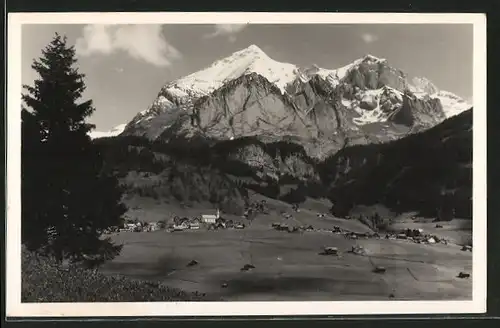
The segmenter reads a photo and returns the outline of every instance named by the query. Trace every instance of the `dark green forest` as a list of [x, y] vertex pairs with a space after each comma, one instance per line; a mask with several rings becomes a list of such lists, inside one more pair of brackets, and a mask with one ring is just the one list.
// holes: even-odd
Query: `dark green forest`
[[455, 217], [472, 218], [472, 109], [446, 120], [442, 123], [426, 131], [388, 143], [349, 147], [340, 151], [319, 166], [320, 173], [323, 182], [328, 189], [328, 196], [334, 203], [333, 212], [339, 215], [346, 215], [355, 205], [366, 205], [383, 204], [397, 212], [418, 211], [425, 216], [437, 216], [444, 211], [455, 211]]

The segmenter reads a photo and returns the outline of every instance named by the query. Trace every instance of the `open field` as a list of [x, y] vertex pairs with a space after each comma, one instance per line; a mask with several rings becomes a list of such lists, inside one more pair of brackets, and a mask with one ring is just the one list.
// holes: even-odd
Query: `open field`
[[[472, 252], [461, 252], [459, 245], [417, 244], [402, 240], [369, 239], [351, 240], [327, 231], [318, 231], [294, 233], [272, 230], [270, 226], [274, 222], [286, 222], [290, 225], [313, 225], [315, 229], [331, 229], [335, 224], [355, 232], [365, 232], [370, 230], [358, 221], [332, 218], [318, 218], [315, 214], [322, 210], [321, 202], [308, 201], [290, 220], [282, 219], [276, 212], [289, 205], [276, 201], [270, 201], [270, 214], [258, 216], [247, 229], [209, 231], [203, 230], [168, 233], [163, 231], [138, 233], [124, 232], [113, 235], [113, 239], [125, 245], [119, 257], [103, 266], [102, 272], [125, 275], [134, 278], [161, 281], [171, 287], [204, 293], [213, 297], [239, 301], [328, 300], [422, 300], [464, 300], [472, 298], [472, 280], [456, 278], [460, 271], [472, 273]], [[318, 255], [326, 245], [336, 247], [342, 253], [340, 257]], [[355, 245], [362, 245], [366, 250], [368, 255], [357, 255], [347, 252]], [[373, 273], [374, 266], [385, 266], [385, 274]], [[247, 263], [256, 267], [249, 271], [239, 271]], [[198, 261], [198, 265], [186, 266], [192, 260]], [[402, 221], [398, 225], [406, 227]], [[417, 222], [411, 228], [417, 227]]]

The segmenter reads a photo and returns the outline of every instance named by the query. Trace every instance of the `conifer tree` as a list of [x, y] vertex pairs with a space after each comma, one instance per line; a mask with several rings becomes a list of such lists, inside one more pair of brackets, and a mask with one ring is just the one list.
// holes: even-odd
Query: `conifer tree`
[[87, 133], [95, 127], [85, 121], [95, 111], [91, 100], [81, 101], [82, 95], [85, 89], [84, 77], [75, 66], [76, 60], [74, 47], [68, 46], [66, 38], [57, 34], [42, 52], [42, 56], [33, 62], [32, 67], [39, 75], [32, 86], [24, 86], [26, 93], [22, 95], [24, 105], [22, 109], [22, 242], [30, 249], [44, 250], [59, 260], [66, 258], [81, 260], [90, 256], [97, 256], [103, 260], [112, 258], [119, 253], [121, 247], [113, 244], [109, 239], [100, 238], [103, 230], [109, 227], [121, 224], [123, 215], [126, 209], [121, 202], [121, 192], [117, 179], [104, 173], [103, 168], [103, 160], [99, 147], [93, 143]]

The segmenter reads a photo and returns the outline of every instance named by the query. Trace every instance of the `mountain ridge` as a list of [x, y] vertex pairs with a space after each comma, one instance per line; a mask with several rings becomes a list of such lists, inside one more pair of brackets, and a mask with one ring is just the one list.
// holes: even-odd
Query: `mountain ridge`
[[345, 135], [344, 140], [364, 140], [368, 142], [382, 142], [402, 136], [398, 128], [388, 130], [387, 126], [393, 123], [404, 126], [409, 131], [426, 129], [470, 107], [463, 99], [449, 92], [438, 90], [427, 78], [414, 79], [414, 86], [408, 82], [405, 73], [389, 65], [387, 59], [366, 55], [338, 69], [326, 69], [313, 65], [305, 69], [289, 63], [281, 63], [271, 58], [254, 44], [225, 58], [216, 61], [206, 68], [165, 84], [154, 101], [148, 109], [137, 114], [127, 125], [124, 131], [124, 135], [140, 135], [154, 140], [168, 135], [201, 136], [223, 140], [251, 135], [283, 138], [289, 135], [299, 138], [309, 151], [324, 157], [339, 149], [331, 146], [326, 153], [314, 148], [313, 139], [320, 139], [324, 143], [343, 144], [339, 140], [339, 134]]

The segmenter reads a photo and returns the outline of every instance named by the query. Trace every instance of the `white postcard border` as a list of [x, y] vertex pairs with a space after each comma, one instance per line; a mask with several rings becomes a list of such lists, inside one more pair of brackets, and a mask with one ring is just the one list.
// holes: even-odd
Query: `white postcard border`
[[[486, 309], [486, 141], [486, 15], [479, 14], [328, 13], [236, 13], [8, 13], [8, 59], [7, 162], [6, 279], [6, 313], [8, 317], [44, 317], [163, 316], [194, 316], [331, 315], [423, 314], [450, 314], [483, 313]], [[278, 302], [156, 302], [130, 303], [21, 303], [21, 225], [20, 158], [21, 59], [21, 25], [27, 24], [213, 24], [216, 22], [222, 24], [428, 24], [474, 24], [474, 30], [473, 143], [473, 244], [473, 301], [388, 301]]]

